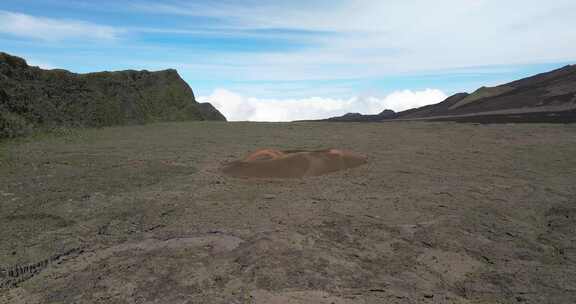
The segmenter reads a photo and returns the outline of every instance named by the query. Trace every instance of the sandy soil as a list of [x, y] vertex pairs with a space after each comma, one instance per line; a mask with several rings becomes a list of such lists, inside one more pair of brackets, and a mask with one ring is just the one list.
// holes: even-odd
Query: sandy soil
[[[480, 125], [445, 123], [401, 122], [381, 124], [323, 123], [273, 124], [255, 123], [205, 123], [197, 122], [89, 130], [62, 136], [0, 144], [0, 303], [389, 303], [576, 303], [576, 125]], [[284, 150], [316, 150], [336, 148], [368, 155], [367, 165], [322, 176], [283, 180], [271, 179], [247, 180], [224, 176], [219, 168], [260, 148]]]

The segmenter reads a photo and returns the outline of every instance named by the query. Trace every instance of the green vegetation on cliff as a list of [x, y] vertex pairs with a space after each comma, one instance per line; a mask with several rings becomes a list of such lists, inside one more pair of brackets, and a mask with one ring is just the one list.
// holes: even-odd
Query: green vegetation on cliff
[[162, 121], [178, 121], [211, 120], [226, 121], [225, 117], [210, 104], [201, 104], [196, 101], [192, 90], [176, 71], [171, 69], [157, 72], [137, 71], [104, 72], [85, 74], [77, 74], [62, 70], [45, 70], [29, 66], [24, 59], [0, 52], [0, 138], [11, 138], [25, 135], [36, 129], [49, 129], [57, 127], [97, 127], [117, 125], [139, 124]]

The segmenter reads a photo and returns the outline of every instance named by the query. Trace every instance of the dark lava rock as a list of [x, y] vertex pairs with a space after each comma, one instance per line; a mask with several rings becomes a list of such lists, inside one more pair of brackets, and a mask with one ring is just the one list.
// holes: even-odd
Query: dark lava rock
[[172, 69], [157, 72], [137, 71], [102, 72], [85, 74], [77, 74], [64, 70], [45, 70], [28, 65], [24, 59], [0, 52], [0, 138], [13, 137], [23, 135], [29, 130], [37, 128], [66, 127], [95, 127], [165, 121], [212, 120], [225, 121], [225, 117], [210, 104], [201, 104], [197, 102], [192, 90], [176, 71]]

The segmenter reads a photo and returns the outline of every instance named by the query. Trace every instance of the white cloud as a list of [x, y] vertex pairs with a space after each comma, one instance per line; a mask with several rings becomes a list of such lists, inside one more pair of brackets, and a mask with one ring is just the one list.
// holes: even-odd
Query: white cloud
[[30, 15], [0, 10], [0, 33], [21, 37], [45, 41], [82, 40], [116, 40], [122, 31], [113, 27], [101, 25], [75, 20], [63, 20], [32, 16]]
[[[176, 14], [183, 18], [206, 17], [215, 19], [211, 26], [221, 31], [256, 30], [263, 29], [310, 32], [325, 32], [330, 34], [307, 37], [309, 45], [300, 49], [264, 52], [214, 52], [203, 57], [202, 63], [218, 67], [218, 77], [231, 77], [235, 79], [273, 79], [278, 80], [358, 78], [409, 72], [431, 71], [454, 68], [570, 61], [576, 59], [576, 31], [569, 30], [576, 27], [576, 0], [550, 0], [545, 2], [533, 0], [445, 0], [431, 1], [427, 0], [385, 1], [363, 0], [307, 1], [237, 1], [195, 2], [175, 0], [171, 1], [139, 2], [136, 6], [138, 10], [156, 14]], [[233, 66], [232, 71], [228, 70], [227, 66]], [[185, 62], [192, 65], [196, 62]], [[250, 63], [243, 66], [239, 63]]]
[[428, 89], [420, 91], [413, 91], [407, 90], [395, 92], [383, 97], [354, 97], [346, 99], [340, 99], [317, 97], [313, 97], [297, 99], [264, 99], [249, 97], [224, 89], [218, 89], [208, 96], [197, 97], [200, 102], [210, 102], [218, 109], [231, 121], [292, 121], [297, 120], [320, 119], [342, 115], [352, 111], [367, 114], [376, 114], [386, 109], [398, 111], [440, 102], [447, 97], [442, 91], [434, 89]]
[[42, 69], [49, 70], [53, 69], [57, 69], [58, 67], [49, 63], [36, 61], [34, 60], [27, 60], [28, 65], [32, 66], [36, 66]]

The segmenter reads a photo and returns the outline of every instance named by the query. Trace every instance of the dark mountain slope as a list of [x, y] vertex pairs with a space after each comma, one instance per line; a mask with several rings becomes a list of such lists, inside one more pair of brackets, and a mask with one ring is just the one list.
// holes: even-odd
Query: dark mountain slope
[[166, 70], [157, 72], [137, 71], [104, 72], [85, 74], [77, 74], [62, 70], [46, 70], [29, 66], [24, 59], [0, 52], [0, 138], [19, 136], [34, 128], [49, 128], [58, 126], [73, 127], [93, 127], [145, 123], [159, 121], [208, 120], [226, 120], [212, 105], [200, 104], [196, 101], [192, 89], [181, 79], [176, 70]]
[[576, 108], [576, 65], [571, 65], [550, 72], [544, 73], [495, 87], [483, 87], [468, 96], [463, 93], [455, 95], [440, 103], [433, 105], [398, 113], [398, 118], [404, 119], [437, 117], [438, 116], [503, 115], [521, 115], [529, 112], [532, 122], [537, 115], [533, 113], [562, 112], [566, 111], [571, 112]]
[[398, 113], [398, 116], [401, 116], [403, 118], [415, 118], [441, 115], [446, 112], [449, 108], [453, 106], [460, 101], [469, 96], [469, 93], [458, 93], [449, 97], [445, 100], [440, 103], [432, 105], [429, 105], [418, 108], [408, 110]]
[[203, 103], [199, 103], [198, 106], [203, 118], [206, 120], [222, 121], [226, 121], [227, 120], [224, 115], [215, 108], [211, 103], [205, 102]]
[[340, 117], [330, 118], [322, 121], [357, 122], [377, 122], [393, 120], [410, 120], [414, 119], [471, 122], [503, 123], [512, 122], [524, 122], [567, 123], [576, 122], [576, 65], [570, 65], [559, 69], [494, 87], [482, 87], [471, 94], [465, 93], [458, 93], [437, 104], [430, 105], [400, 112], [393, 115], [364, 115], [356, 113], [350, 113]]

